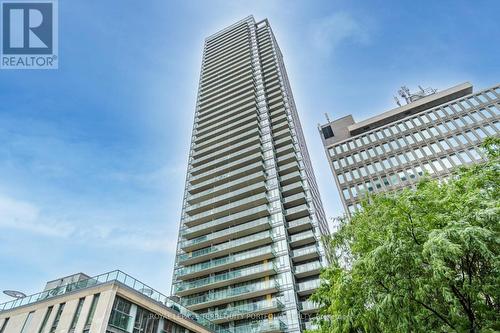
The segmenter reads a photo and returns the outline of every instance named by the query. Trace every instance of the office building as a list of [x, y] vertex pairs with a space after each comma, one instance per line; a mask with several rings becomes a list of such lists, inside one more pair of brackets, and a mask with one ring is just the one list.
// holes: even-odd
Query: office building
[[280, 49], [267, 19], [257, 23], [251, 16], [205, 39], [199, 87], [186, 182], [173, 282], [172, 293], [179, 297], [182, 305], [212, 320], [231, 332], [299, 332], [310, 324], [307, 317], [317, 309], [307, 299], [319, 284], [319, 273], [324, 261], [319, 241], [322, 232], [326, 231], [326, 220]]
[[212, 333], [217, 332], [224, 333], [217, 326], [183, 307], [166, 296], [121, 271], [114, 271], [92, 277], [81, 273], [48, 282], [45, 288], [42, 292], [13, 300], [0, 305], [0, 333], [125, 333]]
[[422, 90], [415, 94], [403, 91], [407, 104], [356, 123], [351, 114], [320, 126], [320, 133], [325, 149], [345, 210], [350, 214], [357, 209], [364, 194], [391, 191], [414, 185], [425, 172], [434, 178], [441, 179], [448, 177], [453, 169], [459, 166], [483, 161], [485, 157], [479, 146], [486, 137], [499, 135], [500, 86], [494, 86], [476, 93], [470, 83], [464, 83], [439, 92]]

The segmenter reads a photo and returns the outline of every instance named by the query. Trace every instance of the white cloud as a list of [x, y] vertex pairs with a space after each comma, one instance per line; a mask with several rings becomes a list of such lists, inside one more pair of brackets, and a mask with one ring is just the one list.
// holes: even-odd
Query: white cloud
[[4, 229], [15, 230], [47, 237], [70, 239], [94, 246], [108, 246], [120, 248], [135, 249], [147, 252], [158, 252], [171, 254], [175, 253], [177, 230], [170, 232], [165, 225], [158, 226], [150, 225], [146, 228], [130, 227], [130, 223], [124, 222], [122, 226], [112, 222], [95, 219], [94, 224], [66, 220], [56, 217], [43, 215], [43, 210], [33, 203], [19, 200], [0, 194], [0, 230]]
[[347, 12], [337, 12], [333, 14], [322, 18], [311, 25], [311, 41], [313, 46], [320, 51], [326, 54], [330, 54], [342, 43], [348, 40], [351, 40], [358, 43], [367, 43], [369, 39], [369, 36], [366, 29], [360, 23]]

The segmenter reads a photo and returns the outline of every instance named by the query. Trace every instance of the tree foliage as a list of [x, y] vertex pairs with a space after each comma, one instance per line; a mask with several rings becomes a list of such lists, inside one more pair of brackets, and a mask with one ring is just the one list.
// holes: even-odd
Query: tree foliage
[[320, 312], [317, 318], [318, 331], [326, 332], [500, 332], [500, 291], [499, 180], [499, 139], [490, 138], [485, 141], [484, 149], [489, 157], [487, 162], [460, 169], [446, 183], [424, 178], [414, 189], [404, 190], [393, 194], [375, 195], [367, 199], [362, 205], [362, 209], [349, 220], [342, 220], [336, 233], [326, 239], [325, 243], [332, 263], [321, 275], [322, 283], [311, 299], [320, 304]]

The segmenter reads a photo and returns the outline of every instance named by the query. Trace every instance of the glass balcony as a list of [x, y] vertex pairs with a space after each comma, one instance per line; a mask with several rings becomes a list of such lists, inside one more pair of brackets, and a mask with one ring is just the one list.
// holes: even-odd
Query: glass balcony
[[239, 320], [248, 319], [252, 318], [257, 315], [273, 313], [278, 312], [284, 308], [284, 306], [281, 302], [276, 299], [272, 299], [271, 301], [265, 300], [243, 304], [220, 310], [210, 311], [203, 316], [216, 324], [220, 323]]
[[291, 173], [290, 173], [280, 177], [280, 182], [282, 186], [288, 185], [292, 183], [299, 182], [302, 180], [301, 174], [300, 171], [296, 171]]
[[266, 319], [261, 321], [242, 326], [237, 326], [231, 331], [234, 333], [272, 333], [283, 332], [288, 328], [281, 320], [277, 319]]
[[[218, 168], [212, 172], [207, 174], [201, 175], [198, 177], [193, 177], [187, 187], [188, 193], [195, 194], [210, 189], [216, 186], [224, 184], [229, 181], [233, 180], [237, 180], [246, 175], [253, 172], [264, 170], [264, 166], [262, 160], [262, 154], [258, 153], [253, 155], [243, 161], [238, 161], [222, 167]], [[206, 180], [199, 181], [197, 180], [203, 178]], [[253, 164], [252, 160], [257, 160]]]
[[268, 202], [267, 193], [260, 193], [243, 199], [232, 202], [210, 210], [197, 214], [191, 216], [184, 219], [184, 224], [189, 227], [198, 225], [213, 220], [236, 213]]
[[215, 160], [193, 168], [189, 170], [190, 174], [194, 176], [204, 172], [206, 172], [220, 166], [245, 157], [248, 155], [258, 153], [258, 152], [262, 153], [262, 148], [260, 143], [254, 145], [224, 156]]
[[199, 248], [210, 245], [210, 243], [217, 241], [220, 242], [228, 239], [236, 234], [240, 237], [260, 231], [266, 230], [271, 228], [269, 221], [269, 218], [262, 218], [257, 220], [256, 220], [233, 227], [199, 237], [190, 240], [186, 240], [181, 243], [181, 248], [185, 251], [193, 251]]
[[256, 183], [260, 181], [265, 181], [265, 174], [263, 171], [259, 171], [248, 175], [220, 185], [212, 187], [209, 189], [192, 195], [188, 195], [187, 200], [189, 204], [194, 204], [213, 197], [219, 195], [223, 194], [229, 191], [236, 190], [252, 184]]
[[295, 149], [293, 145], [288, 145], [280, 148], [276, 149], [276, 155], [280, 157], [284, 157], [284, 155], [292, 153], [296, 152], [295, 151]]
[[311, 294], [320, 286], [320, 280], [318, 279], [314, 279], [316, 280], [311, 280], [299, 283], [298, 282], [297, 288], [298, 286], [298, 294], [302, 296], [302, 295], [306, 295]]
[[316, 240], [315, 236], [312, 230], [304, 232], [303, 232], [290, 236], [290, 245], [293, 246], [297, 246], [304, 245], [310, 243], [317, 241]]
[[277, 162], [278, 166], [284, 165], [298, 160], [296, 155], [295, 152], [294, 152], [284, 155], [277, 158]]
[[260, 130], [260, 126], [257, 119], [244, 124], [237, 128], [231, 130], [227, 130], [219, 135], [208, 139], [197, 142], [193, 140], [192, 146], [196, 150], [200, 150], [210, 148], [216, 146], [220, 142], [230, 139], [249, 132], [253, 130]]
[[307, 330], [314, 330], [318, 329], [317, 323], [316, 325], [313, 321], [307, 321], [309, 322], [304, 322], [304, 328]]
[[225, 304], [239, 300], [254, 298], [263, 295], [279, 291], [279, 284], [274, 278], [269, 280], [259, 282], [233, 288], [229, 288], [192, 297], [185, 297], [181, 299], [182, 304], [192, 310], [197, 310], [221, 304]]
[[306, 313], [318, 312], [319, 306], [315, 303], [311, 301], [304, 301], [300, 303], [300, 306], [301, 312]]
[[294, 220], [288, 222], [288, 226], [287, 230], [292, 233], [298, 232], [310, 229], [312, 228], [312, 222], [311, 217], [307, 216], [302, 218]]
[[185, 229], [181, 233], [184, 237], [190, 238], [210, 233], [217, 230], [220, 230], [228, 226], [253, 220], [260, 217], [266, 217], [270, 215], [267, 205], [260, 205], [260, 206], [237, 213], [227, 216], [199, 225]]
[[200, 262], [205, 260], [209, 257], [212, 257], [216, 255], [223, 255], [230, 252], [235, 252], [243, 250], [254, 246], [263, 245], [267, 243], [272, 241], [271, 233], [269, 231], [265, 231], [259, 233], [244, 237], [238, 239], [212, 246], [202, 249], [188, 253], [179, 255], [178, 259], [185, 265], [192, 263]]
[[[307, 204], [303, 204], [298, 206], [296, 206], [285, 210], [285, 217], [287, 221], [295, 220], [301, 218], [308, 216], [310, 214], [308, 205]], [[286, 204], [286, 199], [285, 202]]]
[[[203, 182], [209, 180], [209, 184], [215, 185], [214, 181], [210, 179], [213, 179], [219, 176], [224, 176], [228, 173], [237, 169], [243, 168], [254, 162], [263, 161], [263, 156], [261, 151], [258, 151], [242, 158], [203, 172], [197, 175], [190, 175], [189, 179], [190, 185], [195, 185], [198, 183]], [[190, 189], [189, 185], [187, 189]]]
[[[300, 181], [301, 182], [296, 182], [282, 187], [282, 192], [284, 196], [287, 196], [302, 192], [304, 192], [304, 188], [302, 182]], [[295, 162], [291, 164], [296, 164]]]
[[[216, 151], [233, 145], [252, 137], [260, 137], [261, 133], [259, 128], [252, 128], [240, 134], [226, 138], [222, 140], [218, 140], [214, 142], [210, 145], [202, 149], [195, 149], [195, 153], [193, 154], [193, 158], [203, 157]], [[250, 111], [255, 112], [255, 109]]]
[[201, 292], [202, 291], [218, 288], [231, 284], [233, 284], [250, 280], [265, 276], [276, 275], [277, 269], [272, 261], [260, 265], [239, 269], [205, 278], [187, 282], [181, 282], [175, 286], [176, 295], [183, 296]]
[[263, 181], [259, 183], [251, 184], [249, 186], [225, 193], [207, 200], [187, 206], [185, 212], [190, 215], [198, 214], [209, 209], [219, 207], [224, 203], [229, 204], [231, 201], [240, 200], [243, 198], [248, 197], [248, 195], [255, 195], [255, 194], [264, 192], [268, 189]]
[[278, 140], [275, 140], [274, 144], [275, 148], [278, 148], [286, 145], [290, 145], [293, 144], [293, 138], [290, 136], [288, 136]]
[[295, 269], [294, 273], [297, 278], [300, 278], [319, 274], [322, 267], [320, 262], [319, 261], [315, 261], [309, 263], [296, 266], [295, 265]]
[[195, 167], [200, 166], [219, 159], [230, 154], [234, 153], [251, 146], [260, 145], [260, 135], [255, 135], [240, 141], [233, 141], [231, 145], [228, 145], [224, 147], [220, 147], [215, 151], [205, 155], [194, 158], [191, 162], [191, 166]]
[[308, 246], [303, 248], [297, 249], [292, 251], [292, 259], [295, 263], [296, 262], [307, 260], [314, 258], [319, 258], [319, 253], [318, 249], [316, 245], [311, 245], [313, 246]]
[[283, 129], [285, 130], [278, 131], [274, 133], [273, 132], [273, 137], [276, 141], [277, 140], [281, 139], [287, 136], [291, 136], [292, 135], [289, 129]]
[[296, 206], [307, 203], [307, 199], [305, 193], [303, 192], [299, 192], [299, 193], [289, 196], [285, 197], [283, 201], [284, 207], [287, 208], [293, 207]]
[[268, 259], [275, 258], [276, 255], [271, 246], [266, 246], [261, 248], [255, 249], [224, 257], [215, 259], [178, 269], [175, 273], [177, 279], [184, 280], [206, 275], [215, 272], [231, 268], [249, 264]]

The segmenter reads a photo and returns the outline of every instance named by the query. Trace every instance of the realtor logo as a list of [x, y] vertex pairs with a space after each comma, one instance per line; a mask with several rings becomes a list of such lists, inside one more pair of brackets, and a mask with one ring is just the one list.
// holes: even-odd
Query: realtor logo
[[58, 57], [57, 53], [58, 47], [57, 2], [53, 0], [26, 1], [14, 0], [6, 0], [1, 2], [1, 34], [2, 38], [1, 47], [1, 69], [56, 69], [58, 66]]

